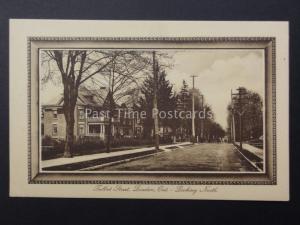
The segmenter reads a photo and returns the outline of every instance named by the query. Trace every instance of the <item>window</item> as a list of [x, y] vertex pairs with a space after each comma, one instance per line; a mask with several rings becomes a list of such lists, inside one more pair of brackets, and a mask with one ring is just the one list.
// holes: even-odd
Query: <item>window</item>
[[79, 110], [79, 119], [84, 119], [84, 110]]
[[80, 125], [79, 130], [79, 135], [83, 136], [84, 134], [84, 125]]
[[53, 113], [53, 118], [55, 118], [56, 120], [57, 116], [57, 110], [54, 110]]
[[52, 134], [53, 136], [57, 136], [58, 132], [57, 124], [52, 124]]
[[90, 124], [89, 127], [89, 133], [92, 134], [100, 134], [100, 124]]

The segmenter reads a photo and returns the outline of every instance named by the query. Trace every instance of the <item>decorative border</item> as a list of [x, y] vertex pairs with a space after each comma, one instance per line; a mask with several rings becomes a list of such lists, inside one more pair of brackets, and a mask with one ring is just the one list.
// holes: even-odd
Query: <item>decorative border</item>
[[122, 180], [115, 181], [117, 180], [109, 180], [105, 181], [97, 180], [35, 180], [37, 181], [32, 181], [28, 183], [31, 184], [130, 184], [135, 185], [139, 184], [148, 185], [275, 185], [277, 184], [270, 181], [167, 181], [169, 180], [163, 181], [146, 181], [134, 180], [130, 181]]
[[247, 42], [262, 41], [275, 41], [275, 37], [225, 37], [227, 36], [221, 37], [61, 37], [57, 36], [49, 37], [39, 37], [33, 36], [35, 37], [28, 37], [28, 42], [35, 41], [109, 41], [113, 42], [120, 41], [130, 42], [135, 41], [157, 41], [180, 42], [195, 42], [193, 41], [202, 42], [211, 42], [209, 43], [216, 42], [242, 42], [249, 41]]
[[[27, 87], [28, 105], [27, 109], [28, 113], [28, 183], [31, 184], [135, 184], [158, 185], [236, 185], [277, 185], [277, 169], [276, 164], [277, 160], [276, 147], [276, 37], [27, 37], [27, 64], [28, 82]], [[33, 177], [32, 174], [32, 131], [31, 108], [32, 104], [31, 97], [31, 84], [32, 80], [31, 75], [31, 49], [33, 41], [58, 41], [62, 42], [67, 41], [96, 41], [119, 42], [117, 41], [126, 42], [155, 42], [159, 41], [168, 42], [196, 42], [209, 43], [228, 42], [235, 43], [266, 42], [271, 42], [271, 61], [272, 73], [271, 75], [272, 89], [272, 148], [273, 154], [272, 175], [271, 179], [265, 174], [259, 174], [257, 176], [264, 175], [265, 180], [248, 181], [242, 180], [237, 181], [235, 180], [207, 180], [195, 181], [163, 180], [165, 181], [158, 180], [154, 181], [150, 180], [91, 180], [87, 179], [79, 180], [78, 179], [62, 180], [41, 179], [39, 174]], [[85, 176], [87, 174], [70, 173], [66, 174], [63, 174], [64, 176], [75, 175]], [[231, 174], [218, 174], [221, 177]], [[188, 172], [182, 175], [190, 175]], [[43, 173], [45, 176], [50, 174]], [[93, 175], [101, 175], [95, 173]], [[233, 175], [237, 176], [240, 174], [235, 174]], [[147, 176], [147, 173], [142, 175]], [[210, 174], [213, 176], [217, 174]]]
[[272, 40], [272, 124], [273, 144], [273, 178], [272, 178], [275, 182], [277, 179], [277, 170], [276, 166], [277, 158], [277, 147], [276, 127], [276, 40], [274, 37]]
[[32, 152], [31, 133], [31, 44], [32, 38], [28, 38], [27, 41], [27, 71], [28, 75], [27, 88], [27, 98], [28, 104], [27, 102], [28, 124], [27, 122], [28, 130], [27, 134], [28, 148], [28, 154], [27, 158], [28, 162], [28, 178], [29, 184], [31, 180], [32, 182], [33, 177], [32, 176], [32, 167], [31, 158]]

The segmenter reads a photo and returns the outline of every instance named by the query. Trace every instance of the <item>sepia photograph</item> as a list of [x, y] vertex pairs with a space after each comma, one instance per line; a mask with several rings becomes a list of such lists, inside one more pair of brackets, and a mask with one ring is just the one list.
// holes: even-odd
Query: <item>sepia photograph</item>
[[264, 100], [265, 54], [263, 49], [179, 49], [39, 49], [40, 107], [40, 171], [118, 171], [122, 172], [143, 171], [163, 172], [174, 171], [210, 172], [259, 173], [265, 172], [264, 123]]

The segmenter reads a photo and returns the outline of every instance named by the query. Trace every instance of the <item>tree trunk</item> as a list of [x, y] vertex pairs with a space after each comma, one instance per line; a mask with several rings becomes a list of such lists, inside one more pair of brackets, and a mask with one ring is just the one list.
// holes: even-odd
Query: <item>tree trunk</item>
[[66, 138], [64, 150], [64, 158], [68, 158], [72, 157], [72, 149], [74, 141], [74, 126], [75, 120], [74, 115], [75, 107], [77, 99], [78, 94], [78, 90], [75, 88], [71, 80], [71, 82], [65, 82], [64, 86], [64, 102], [63, 107], [66, 124]]
[[68, 113], [68, 115], [65, 114], [66, 124], [66, 140], [64, 150], [64, 156], [65, 158], [69, 158], [72, 157], [72, 149], [74, 141], [74, 112], [72, 113]]
[[155, 150], [158, 151], [159, 149], [159, 137], [160, 139], [159, 133], [159, 129], [158, 116], [157, 111], [158, 113], [158, 107], [157, 96], [158, 88], [157, 84], [158, 76], [157, 78], [158, 72], [158, 65], [155, 58], [155, 51], [153, 51], [153, 73], [154, 81], [153, 90], [154, 94], [153, 99], [153, 112], [155, 112], [154, 117], [154, 130], [155, 146]]
[[107, 136], [106, 148], [106, 152], [109, 153], [111, 149], [111, 143], [112, 131], [111, 133], [112, 129], [112, 111], [110, 111], [108, 127]]
[[114, 108], [115, 110], [114, 104], [113, 93], [109, 93], [108, 95], [109, 99], [109, 115], [108, 128], [107, 137], [106, 148], [106, 152], [109, 153], [111, 149], [112, 130], [112, 120], [114, 113]]

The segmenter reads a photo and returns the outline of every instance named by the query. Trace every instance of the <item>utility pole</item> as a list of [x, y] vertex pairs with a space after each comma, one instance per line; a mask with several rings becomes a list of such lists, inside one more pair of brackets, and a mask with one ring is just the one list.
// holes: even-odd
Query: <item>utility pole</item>
[[245, 109], [243, 109], [243, 106], [245, 102], [243, 102], [244, 98], [245, 95], [247, 94], [245, 88], [240, 87], [237, 89], [238, 93], [234, 94], [231, 95], [233, 96], [237, 96], [236, 98], [232, 97], [233, 100], [237, 100], [237, 110], [236, 110], [239, 116], [239, 138], [240, 150], [242, 150], [243, 134], [243, 122], [242, 117], [245, 111]]
[[[204, 120], [206, 117], [206, 113], [205, 111], [204, 118], [201, 118], [200, 123], [201, 129], [200, 127], [200, 132], [201, 142], [203, 142], [204, 134]], [[200, 95], [201, 99], [201, 110], [204, 110], [204, 97], [201, 93]]]
[[154, 88], [153, 106], [154, 127], [155, 148], [156, 151], [160, 150], [159, 149], [159, 134], [158, 119], [158, 115], [157, 98], [157, 93], [158, 89], [157, 85], [158, 77], [158, 64], [156, 60], [155, 50], [154, 52], [153, 50], [153, 71], [154, 83], [153, 90]]
[[195, 105], [194, 92], [195, 92], [194, 83], [195, 77], [198, 77], [195, 75], [190, 76], [192, 77], [192, 142], [195, 143], [195, 111], [194, 107], [195, 109]]
[[233, 94], [231, 89], [231, 108], [232, 116], [231, 131], [231, 137], [233, 141], [234, 144], [236, 140], [235, 137], [236, 137], [235, 132], [235, 119], [234, 115], [233, 102]]
[[238, 90], [238, 98], [239, 102], [238, 100], [239, 106], [239, 131], [240, 150], [242, 150], [243, 133], [242, 130], [242, 113], [243, 115], [242, 108], [242, 89], [240, 88], [236, 89]]

